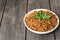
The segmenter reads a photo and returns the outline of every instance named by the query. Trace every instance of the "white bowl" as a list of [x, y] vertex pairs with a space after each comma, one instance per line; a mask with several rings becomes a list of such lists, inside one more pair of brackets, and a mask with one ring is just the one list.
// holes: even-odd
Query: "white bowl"
[[[23, 21], [25, 26], [26, 26], [27, 29], [34, 33], [39, 34], [45, 34], [49, 33], [53, 31], [58, 27], [59, 23], [59, 17], [53, 12], [47, 9], [35, 9], [30, 11], [26, 14], [25, 15]], [[54, 27], [56, 28], [54, 28], [49, 31], [44, 32], [40, 32], [30, 29], [26, 24], [25, 20], [26, 16], [27, 16], [33, 12], [35, 11], [39, 11], [40, 10], [49, 11], [56, 15], [57, 21], [58, 22], [56, 26]]]

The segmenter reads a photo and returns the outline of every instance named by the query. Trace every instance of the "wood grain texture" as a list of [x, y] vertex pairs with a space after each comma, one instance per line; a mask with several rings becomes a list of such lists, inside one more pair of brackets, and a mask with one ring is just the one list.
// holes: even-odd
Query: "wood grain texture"
[[[23, 23], [23, 18], [26, 13], [26, 12], [32, 10], [32, 9], [37, 9], [37, 8], [45, 8], [45, 9], [51, 9], [53, 12], [55, 12], [59, 17], [60, 18], [60, 0], [7, 0], [7, 4], [6, 4], [6, 7], [5, 7], [5, 2], [6, 2], [6, 0], [0, 0], [0, 21], [1, 21], [1, 17], [2, 17], [3, 11], [4, 10], [4, 7], [5, 7], [5, 11], [4, 11], [3, 20], [2, 20], [1, 27], [0, 27], [0, 40], [60, 40], [60, 27], [57, 28], [55, 31], [55, 33], [53, 32], [49, 34], [46, 34], [46, 35], [38, 35], [38, 34], [35, 34], [27, 30], [25, 30], [25, 27]], [[27, 2], [28, 2], [28, 5]], [[49, 2], [51, 2], [49, 3]], [[50, 7], [51, 6], [51, 8]], [[59, 25], [60, 26], [60, 25]], [[27, 32], [27, 33], [26, 32]], [[26, 34], [26, 35], [25, 35]]]
[[1, 32], [0, 32], [3, 36], [2, 39], [5, 40], [13, 40], [13, 38], [15, 34], [14, 34], [12, 29], [13, 27], [14, 22], [13, 24], [14, 20], [12, 19], [14, 18], [15, 8], [15, 0], [11, 1], [13, 0], [7, 0], [7, 2], [4, 13], [3, 19], [1, 25], [1, 30], [0, 28]]
[[18, 1], [14, 0], [7, 0], [7, 4], [5, 9], [3, 19], [1, 25], [0, 32], [2, 40], [25, 40], [25, 28], [23, 24], [23, 17], [26, 12], [26, 5], [27, 1], [25, 0], [16, 0]]
[[[28, 0], [28, 11], [32, 10], [33, 9], [40, 8], [51, 9], [49, 8], [49, 4], [48, 0]], [[27, 40], [55, 40], [54, 37], [54, 33], [47, 34], [45, 35], [41, 35], [35, 34], [27, 30]]]
[[[51, 8], [52, 11], [56, 13], [59, 17], [60, 20], [60, 0], [50, 0]], [[60, 40], [60, 23], [58, 27], [55, 31], [55, 38], [56, 40]]]
[[0, 23], [1, 21], [1, 20], [3, 13], [6, 1], [7, 0], [0, 0]]

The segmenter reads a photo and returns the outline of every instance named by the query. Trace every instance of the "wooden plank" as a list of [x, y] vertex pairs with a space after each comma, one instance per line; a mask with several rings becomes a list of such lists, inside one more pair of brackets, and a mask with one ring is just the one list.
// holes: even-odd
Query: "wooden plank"
[[[49, 6], [48, 0], [28, 0], [28, 11], [33, 10], [31, 9], [41, 8], [50, 9]], [[30, 40], [55, 40], [54, 37], [54, 33], [47, 34], [45, 35], [41, 35], [35, 34], [27, 30], [27, 38], [25, 39]]]
[[25, 0], [16, 0], [18, 1], [14, 0], [7, 0], [7, 4], [5, 10], [3, 18], [1, 25], [0, 32], [2, 40], [25, 40], [25, 28], [23, 24], [23, 17], [26, 12], [26, 5], [27, 1]]
[[1, 29], [0, 34], [2, 34], [3, 37], [1, 38], [4, 40], [12, 40], [14, 38], [12, 38], [14, 34], [12, 33], [12, 29], [11, 29], [13, 26], [13, 17], [14, 19], [13, 15], [14, 17], [15, 7], [15, 0], [11, 1], [13, 0], [7, 0], [6, 8], [5, 9], [3, 19], [1, 24], [1, 28], [0, 31]]
[[[59, 17], [60, 20], [60, 0], [50, 0], [51, 8], [51, 10], [55, 12]], [[55, 38], [56, 40], [60, 40], [60, 23], [58, 27], [55, 31]]]
[[6, 1], [7, 0], [0, 0], [0, 23], [1, 21], [1, 20], [3, 13]]

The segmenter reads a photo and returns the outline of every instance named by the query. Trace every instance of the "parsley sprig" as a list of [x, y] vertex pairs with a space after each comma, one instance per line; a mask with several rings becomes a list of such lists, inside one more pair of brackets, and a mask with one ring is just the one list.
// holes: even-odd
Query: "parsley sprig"
[[51, 16], [46, 14], [44, 11], [40, 11], [37, 13], [38, 14], [33, 17], [36, 19], [41, 19], [48, 20]]

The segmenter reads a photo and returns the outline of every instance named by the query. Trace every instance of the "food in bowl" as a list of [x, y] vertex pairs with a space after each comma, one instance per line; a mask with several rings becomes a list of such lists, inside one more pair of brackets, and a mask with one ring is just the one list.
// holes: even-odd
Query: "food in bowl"
[[25, 15], [25, 20], [24, 20], [26, 24], [28, 27], [29, 28], [35, 31], [40, 32], [46, 32], [51, 30], [55, 28], [55, 27], [58, 23], [58, 20], [57, 15], [52, 12], [53, 11], [42, 9], [44, 10], [39, 10], [37, 11], [35, 10], [27, 15], [26, 17]]

